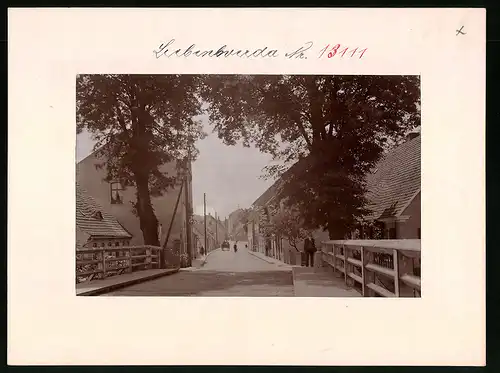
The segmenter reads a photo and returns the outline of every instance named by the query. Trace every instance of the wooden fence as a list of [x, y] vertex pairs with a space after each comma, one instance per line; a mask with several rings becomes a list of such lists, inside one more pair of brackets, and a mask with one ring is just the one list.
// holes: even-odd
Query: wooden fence
[[125, 247], [107, 247], [83, 249], [77, 249], [76, 254], [76, 283], [98, 279], [102, 279], [107, 277], [124, 273], [128, 273], [140, 270], [157, 268], [161, 268], [161, 248], [154, 246], [137, 246]]
[[347, 285], [355, 287], [366, 297], [374, 296], [389, 297], [421, 297], [420, 261], [421, 255], [420, 239], [408, 239], [406, 240], [343, 240], [327, 241], [323, 243], [322, 254], [323, 265], [330, 266], [334, 271], [342, 274]]

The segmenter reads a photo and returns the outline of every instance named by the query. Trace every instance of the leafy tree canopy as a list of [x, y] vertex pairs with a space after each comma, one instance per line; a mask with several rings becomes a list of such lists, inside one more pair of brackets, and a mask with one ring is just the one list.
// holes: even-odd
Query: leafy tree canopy
[[103, 160], [101, 167], [106, 167], [108, 180], [118, 180], [125, 185], [135, 185], [137, 189], [137, 200], [134, 207], [139, 218], [145, 244], [158, 245], [157, 227], [158, 223], [151, 204], [151, 196], [160, 195], [176, 184], [178, 175], [169, 175], [160, 168], [163, 164], [176, 161], [180, 169], [186, 165], [185, 160], [196, 158], [197, 152], [194, 142], [203, 135], [200, 123], [195, 120], [196, 116], [202, 113], [202, 105], [198, 95], [203, 78], [195, 75], [107, 75], [78, 75], [76, 87], [77, 117], [77, 133], [85, 129], [92, 134], [95, 144], [96, 155]]
[[[274, 158], [284, 162], [284, 166], [274, 166], [267, 170], [270, 176], [282, 176], [280, 198], [286, 198], [289, 205], [298, 206], [305, 223], [309, 228], [322, 227], [328, 230], [331, 238], [342, 238], [366, 212], [365, 187], [364, 179], [388, 145], [399, 143], [407, 133], [420, 125], [420, 99], [419, 76], [346, 76], [288, 75], [276, 76], [256, 75], [252, 76], [216, 75], [207, 77], [201, 95], [209, 103], [208, 110], [210, 119], [219, 136], [226, 144], [233, 145], [240, 141], [246, 146], [255, 145], [262, 151], [272, 154]], [[287, 172], [282, 172], [293, 164]]]

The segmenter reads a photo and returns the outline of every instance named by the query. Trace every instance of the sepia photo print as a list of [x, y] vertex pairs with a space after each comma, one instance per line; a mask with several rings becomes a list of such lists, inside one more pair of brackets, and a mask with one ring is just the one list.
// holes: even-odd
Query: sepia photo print
[[370, 297], [421, 297], [421, 153], [420, 76], [391, 75], [129, 75], [96, 74], [76, 76], [76, 294], [109, 296]]

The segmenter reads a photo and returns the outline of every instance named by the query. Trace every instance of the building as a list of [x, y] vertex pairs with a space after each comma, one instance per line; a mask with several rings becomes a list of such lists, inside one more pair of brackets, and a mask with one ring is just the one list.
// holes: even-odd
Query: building
[[[364, 217], [364, 221], [371, 224], [369, 229], [363, 228], [367, 224], [362, 224], [352, 233], [351, 238], [378, 239], [376, 238], [403, 239], [421, 238], [421, 211], [420, 207], [421, 175], [421, 145], [420, 134], [411, 132], [403, 144], [385, 154], [377, 164], [372, 173], [367, 176], [367, 199], [370, 201], [368, 207], [371, 211], [370, 215]], [[252, 205], [254, 213], [247, 226], [247, 234], [252, 250], [264, 253], [266, 244], [270, 247], [270, 255], [293, 264], [295, 249], [285, 240], [281, 237], [264, 237], [259, 225], [263, 219], [267, 219], [270, 205], [276, 205], [276, 195], [282, 179], [278, 179], [275, 183], [262, 194]], [[328, 233], [319, 229], [312, 233], [317, 243], [328, 240]], [[284, 208], [281, 202], [278, 207]]]
[[[134, 214], [132, 205], [136, 200], [136, 190], [134, 186], [123, 187], [118, 181], [106, 182], [105, 178], [107, 173], [105, 167], [96, 167], [104, 161], [94, 153], [92, 153], [76, 165], [76, 181], [100, 205], [112, 214], [116, 219], [131, 235], [130, 244], [136, 246], [144, 244], [142, 232], [140, 228], [139, 218]], [[152, 204], [159, 223], [159, 231], [160, 245], [163, 246], [168, 237], [167, 247], [178, 249], [182, 253], [187, 254], [191, 249], [192, 258], [196, 257], [197, 253], [192, 243], [194, 238], [191, 225], [192, 205], [192, 191], [191, 176], [183, 184], [167, 190], [162, 196], [152, 197]], [[161, 172], [175, 176], [176, 170], [174, 162], [161, 166]]]
[[243, 222], [243, 218], [247, 212], [243, 209], [239, 208], [228, 215], [228, 233], [231, 240], [240, 241], [247, 241], [247, 233], [245, 224]]
[[421, 137], [419, 133], [411, 133], [405, 142], [385, 155], [377, 164], [374, 170], [367, 178], [368, 199], [370, 200], [369, 209], [373, 212], [368, 216], [364, 218], [368, 221], [377, 224], [380, 228], [382, 237], [376, 237], [373, 231], [361, 232], [357, 234], [364, 238], [409, 239], [419, 239], [421, 235]]
[[193, 225], [194, 239], [194, 245], [198, 253], [201, 253], [201, 249], [202, 247], [206, 249], [206, 252], [210, 252], [217, 248], [216, 240], [215, 235], [212, 231], [207, 228], [207, 240], [205, 244], [205, 236], [204, 223], [196, 221]]
[[216, 239], [217, 243], [217, 248], [226, 238], [227, 240], [227, 229], [226, 229], [223, 221], [222, 221], [217, 217], [215, 217], [208, 213], [207, 218], [207, 229], [210, 229]]
[[253, 205], [254, 206], [251, 211], [248, 219], [246, 231], [247, 231], [247, 236], [248, 246], [250, 250], [254, 251], [263, 252], [264, 248], [264, 238], [261, 231], [259, 224], [259, 213], [257, 207]]
[[237, 228], [244, 210], [240, 208], [238, 208], [238, 209], [230, 213], [227, 219], [228, 223], [228, 232], [231, 237], [235, 232]]
[[120, 246], [129, 246], [133, 235], [125, 229], [112, 214], [107, 211], [100, 205], [77, 183], [76, 188], [76, 249], [91, 248], [97, 248], [111, 246], [115, 247]]
[[[207, 253], [219, 247], [224, 240], [227, 239], [227, 231], [224, 222], [216, 218], [210, 214], [206, 214], [207, 222]], [[195, 215], [193, 221], [194, 244], [197, 251], [199, 253], [202, 246], [205, 247], [205, 233], [204, 217], [199, 215]]]

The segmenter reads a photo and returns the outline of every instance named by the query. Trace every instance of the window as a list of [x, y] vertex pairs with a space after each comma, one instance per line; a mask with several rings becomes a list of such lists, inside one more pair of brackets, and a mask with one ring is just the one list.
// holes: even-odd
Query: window
[[121, 184], [122, 183], [116, 182], [111, 182], [110, 185], [110, 190], [111, 204], [122, 204], [123, 202], [123, 197], [122, 193], [124, 189]]
[[389, 231], [389, 239], [396, 239], [396, 228], [390, 228]]
[[119, 246], [119, 242], [115, 242], [115, 246]]

